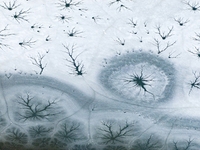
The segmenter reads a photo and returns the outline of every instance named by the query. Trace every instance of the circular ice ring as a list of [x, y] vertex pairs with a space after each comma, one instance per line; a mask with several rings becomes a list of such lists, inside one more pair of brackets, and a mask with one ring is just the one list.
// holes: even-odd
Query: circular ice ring
[[141, 104], [144, 103], [149, 104], [153, 104], [166, 101], [172, 97], [175, 86], [175, 70], [172, 64], [165, 60], [155, 55], [149, 53], [141, 52], [123, 55], [118, 57], [112, 58], [108, 65], [102, 70], [99, 77], [102, 84], [107, 90], [111, 92], [115, 95], [117, 95], [125, 100], [132, 101], [132, 102]]

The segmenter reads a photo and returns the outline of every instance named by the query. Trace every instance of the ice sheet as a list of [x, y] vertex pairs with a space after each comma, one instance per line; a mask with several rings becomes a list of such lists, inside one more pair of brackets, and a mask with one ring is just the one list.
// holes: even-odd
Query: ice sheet
[[199, 99], [200, 93], [200, 76], [199, 65], [200, 51], [199, 47], [200, 41], [200, 3], [196, 0], [187, 1], [181, 0], [94, 0], [1, 0], [0, 5], [0, 103], [0, 149], [9, 150], [123, 150], [200, 150], [200, 103]]

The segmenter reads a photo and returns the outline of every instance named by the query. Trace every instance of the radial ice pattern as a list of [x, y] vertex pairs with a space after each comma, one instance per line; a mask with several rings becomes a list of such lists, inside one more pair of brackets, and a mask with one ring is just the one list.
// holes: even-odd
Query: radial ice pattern
[[113, 58], [110, 62], [110, 65], [105, 68], [102, 72], [100, 76], [100, 80], [103, 85], [109, 90], [115, 94], [116, 94], [127, 100], [140, 103], [149, 103], [153, 104], [155, 102], [162, 102], [167, 100], [171, 96], [174, 89], [175, 81], [175, 70], [172, 65], [168, 62], [152, 54], [146, 53], [140, 52], [142, 53], [136, 53], [124, 55], [117, 58]]

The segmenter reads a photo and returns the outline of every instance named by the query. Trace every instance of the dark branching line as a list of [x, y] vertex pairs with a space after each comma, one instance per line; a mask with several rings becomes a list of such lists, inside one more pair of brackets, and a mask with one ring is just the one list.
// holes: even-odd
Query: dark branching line
[[38, 53], [38, 57], [37, 58], [31, 57], [30, 57], [32, 61], [32, 64], [40, 68], [40, 73], [39, 74], [41, 75], [46, 67], [47, 65], [46, 63], [44, 66], [43, 62], [42, 62], [45, 56], [46, 55], [40, 55], [42, 54]]
[[18, 129], [13, 127], [13, 128], [7, 130], [7, 133], [6, 138], [9, 142], [10, 141], [20, 144], [26, 144], [27, 142], [27, 140], [28, 136], [24, 133], [23, 133]]
[[97, 19], [98, 20], [102, 19], [98, 16], [93, 16], [92, 18], [95, 23], [97, 23]]
[[111, 6], [115, 4], [119, 5], [117, 8], [117, 9], [119, 12], [123, 9], [132, 10], [130, 9], [122, 3], [122, 0], [114, 0], [110, 2], [109, 5], [110, 6]]
[[61, 125], [61, 130], [58, 131], [55, 135], [56, 137], [64, 142], [71, 143], [81, 139], [80, 137], [81, 133], [79, 132], [81, 132], [79, 128], [80, 128], [80, 124], [76, 123], [72, 122], [74, 123], [68, 124], [67, 122]]
[[125, 40], [123, 38], [123, 40], [119, 38], [118, 37], [116, 41], [115, 39], [116, 42], [123, 46], [125, 45]]
[[84, 65], [83, 66], [82, 62], [77, 61], [77, 59], [80, 54], [76, 56], [74, 56], [74, 53], [75, 45], [73, 45], [72, 44], [71, 49], [69, 45], [67, 46], [63, 44], [64, 47], [67, 51], [66, 52], [68, 55], [70, 59], [66, 59], [67, 61], [71, 63], [72, 66], [68, 66], [72, 68], [73, 68], [77, 76], [78, 75], [82, 75], [86, 72], [83, 71]]
[[195, 39], [194, 37], [193, 39], [196, 41], [200, 42], [200, 33], [195, 33], [196, 35]]
[[163, 48], [161, 48], [161, 44], [159, 40], [154, 38], [155, 44], [154, 44], [157, 48], [157, 54], [159, 54], [165, 51], [170, 47], [174, 45], [176, 42], [175, 40], [173, 43], [167, 42], [166, 46]]
[[102, 139], [104, 144], [109, 144], [124, 143], [124, 138], [128, 136], [132, 136], [131, 131], [132, 133], [134, 124], [129, 124], [126, 122], [127, 123], [123, 126], [119, 125], [119, 128], [117, 130], [114, 128], [112, 123], [104, 122], [102, 123], [103, 127], [98, 129], [102, 132], [99, 134], [101, 134], [100, 138]]
[[52, 131], [52, 128], [48, 128], [44, 126], [40, 125], [36, 126], [30, 127], [28, 131], [29, 131], [31, 137], [36, 138], [36, 137], [40, 137], [44, 136]]
[[56, 138], [52, 138], [51, 142], [50, 143], [50, 149], [55, 150], [64, 150], [62, 149], [68, 145], [66, 143], [61, 141]]
[[5, 76], [8, 80], [9, 79], [12, 77], [12, 74], [10, 73], [7, 74], [6, 72]]
[[150, 135], [150, 137], [145, 141], [146, 140], [142, 141], [138, 141], [136, 144], [136, 145], [133, 146], [133, 149], [130, 150], [134, 150], [134, 148], [135, 148], [139, 150], [155, 150], [159, 149], [159, 142], [161, 141], [158, 140], [154, 142], [152, 138], [152, 135]]
[[15, 13], [12, 17], [19, 23], [21, 22], [19, 21], [25, 21], [29, 22], [28, 19], [24, 18], [26, 17], [26, 14], [28, 14], [30, 9], [26, 10], [25, 11], [23, 10], [22, 10], [17, 13], [16, 11]]
[[1, 30], [0, 31], [0, 38], [3, 39], [5, 39], [3, 38], [11, 35], [15, 35], [14, 34], [10, 34], [2, 33], [8, 30], [7, 26], [8, 28], [8, 25], [7, 25]]
[[28, 41], [24, 40], [21, 42], [19, 42], [19, 45], [24, 48], [28, 48], [26, 47], [32, 48], [32, 44], [33, 46], [36, 42], [37, 41], [33, 41], [32, 38], [28, 40], [26, 40]]
[[139, 41], [142, 43], [143, 42], [143, 38], [141, 37], [139, 37]]
[[200, 58], [200, 49], [196, 47], [195, 46], [195, 51], [192, 51], [188, 50], [189, 52], [193, 54], [199, 58]]
[[173, 19], [181, 26], [183, 26], [190, 21], [187, 19], [188, 20], [184, 20], [184, 19], [180, 17], [180, 18], [175, 19], [177, 18]]
[[146, 76], [144, 76], [143, 73], [143, 68], [141, 68], [141, 70], [140, 75], [136, 74], [136, 73], [132, 75], [129, 75], [131, 76], [127, 79], [124, 79], [124, 82], [129, 83], [127, 84], [132, 83], [133, 83], [133, 87], [139, 87], [139, 88], [144, 90], [144, 92], [146, 92], [152, 95], [155, 100], [154, 94], [147, 90], [146, 87], [147, 86], [151, 86], [151, 85], [147, 83], [153, 81], [153, 79], [147, 79], [152, 75]]
[[168, 56], [168, 58], [177, 58], [180, 54], [181, 56], [181, 53], [175, 54], [174, 53], [176, 52], [170, 52]]
[[113, 0], [113, 1], [109, 3], [109, 6], [111, 6], [111, 5], [121, 3], [121, 0]]
[[1, 39], [0, 44], [0, 48], [5, 47], [9, 46], [8, 45], [4, 43], [3, 42], [4, 39], [9, 36], [14, 35], [16, 34], [14, 34], [4, 33], [9, 29], [7, 27], [9, 26], [7, 25], [1, 30], [0, 31], [0, 41]]
[[198, 9], [198, 12], [200, 7], [199, 2], [196, 2], [192, 3], [189, 1], [187, 2], [183, 2], [190, 7], [193, 11], [197, 11]]
[[69, 37], [79, 37], [77, 36], [83, 32], [76, 30], [75, 29], [75, 28], [72, 29], [67, 32], [67, 33]]
[[184, 147], [185, 148], [181, 147], [179, 149], [178, 142], [173, 141], [175, 142], [173, 142], [175, 150], [189, 150], [191, 148], [193, 140], [189, 139], [187, 142], [186, 146]]
[[[42, 103], [36, 102], [33, 101], [34, 97], [32, 97], [28, 94], [26, 94], [26, 97], [20, 96], [18, 96], [19, 101], [17, 102], [23, 107], [21, 108], [25, 110], [25, 113], [23, 114], [17, 113], [22, 117], [21, 120], [23, 119], [25, 121], [29, 119], [30, 120], [36, 120], [47, 119], [48, 121], [49, 117], [56, 115], [58, 113], [54, 113], [54, 111], [52, 110], [52, 106], [56, 104], [55, 101], [50, 102], [49, 100], [48, 103], [49, 104], [44, 105], [40, 104]], [[50, 109], [51, 110], [53, 111], [51, 113]]]
[[160, 37], [164, 40], [171, 36], [172, 36], [173, 26], [170, 28], [169, 27], [169, 31], [166, 33], [167, 32], [163, 32], [162, 33], [161, 28], [162, 27], [158, 26], [155, 28], [159, 31], [157, 32], [156, 33], [160, 35]]
[[134, 29], [137, 25], [137, 21], [134, 21], [132, 17], [131, 20], [130, 18], [128, 24], [132, 26]]
[[122, 9], [126, 9], [131, 11], [131, 9], [126, 6], [122, 4], [116, 9], [120, 12]]
[[4, 2], [2, 3], [5, 4], [0, 6], [4, 8], [5, 9], [6, 9], [10, 11], [20, 6], [22, 4], [16, 4], [17, 0], [15, 0], [14, 2], [13, 0], [13, 4], [10, 0], [8, 3]]
[[193, 88], [195, 88], [200, 89], [200, 73], [197, 75], [195, 71], [193, 74], [195, 78], [194, 80], [190, 82], [190, 87], [191, 85], [189, 93], [190, 94]]

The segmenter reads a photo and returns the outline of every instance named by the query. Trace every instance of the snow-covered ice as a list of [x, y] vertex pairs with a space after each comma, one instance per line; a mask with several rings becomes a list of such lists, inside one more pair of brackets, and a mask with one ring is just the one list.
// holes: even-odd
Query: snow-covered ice
[[200, 103], [199, 99], [200, 93], [200, 69], [199, 65], [200, 51], [200, 1], [196, 0], [142, 0], [22, 0], [1, 0], [0, 5], [0, 100], [0, 149], [7, 150], [109, 150], [200, 150]]

